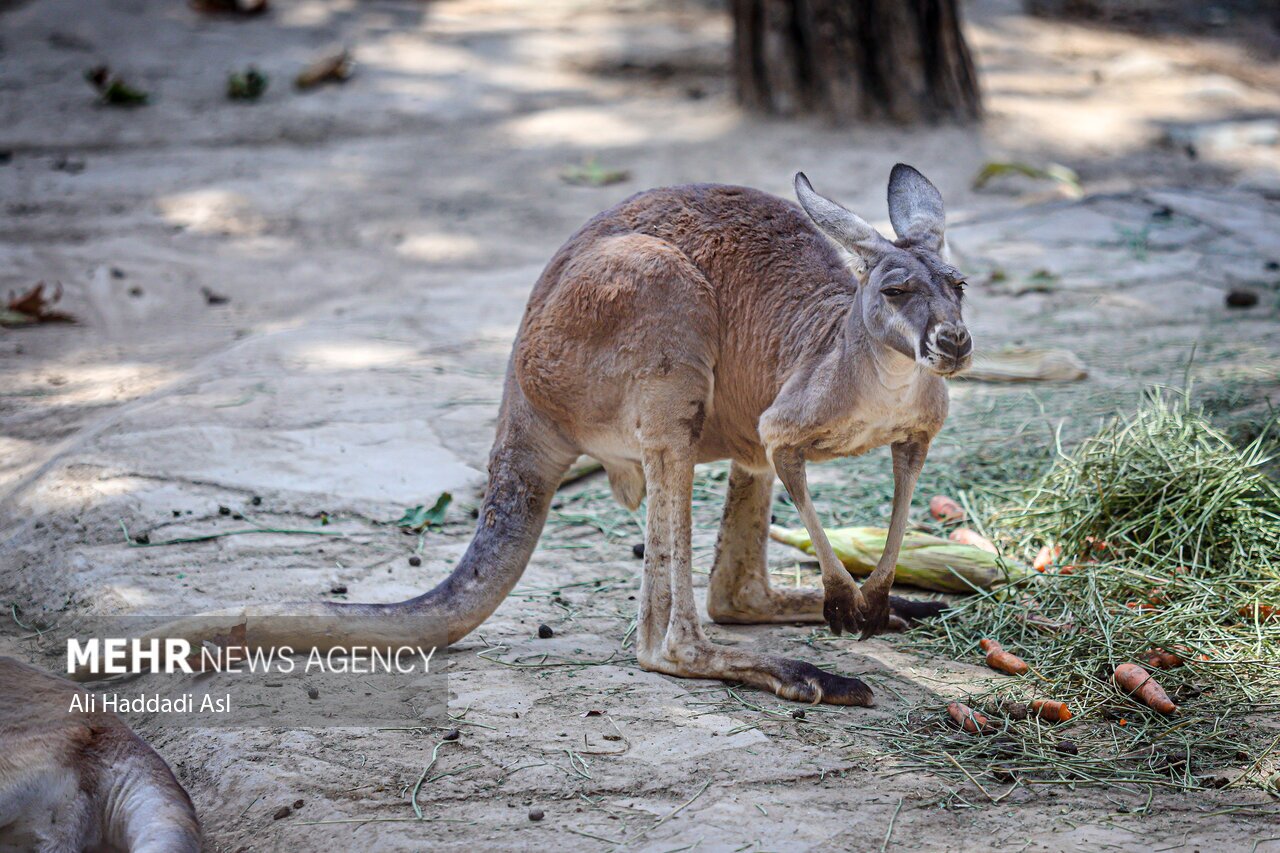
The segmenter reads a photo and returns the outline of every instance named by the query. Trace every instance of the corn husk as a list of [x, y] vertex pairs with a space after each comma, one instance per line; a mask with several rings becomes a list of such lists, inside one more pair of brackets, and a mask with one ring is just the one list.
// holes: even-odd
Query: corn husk
[[965, 379], [996, 382], [1032, 382], [1039, 381], [1066, 382], [1082, 380], [1088, 376], [1087, 368], [1077, 355], [1069, 350], [1061, 349], [1007, 348], [990, 352], [980, 352], [975, 355], [972, 366], [959, 377]]
[[[908, 532], [904, 537], [896, 570], [895, 581], [930, 590], [946, 592], [972, 592], [974, 588], [985, 589], [1020, 578], [1028, 573], [1025, 568], [976, 547], [957, 543], [924, 533]], [[847, 527], [826, 530], [827, 537], [841, 563], [856, 577], [865, 577], [873, 571], [885, 547], [888, 529], [877, 527]], [[776, 541], [793, 546], [809, 554], [814, 554], [811, 538], [804, 528], [792, 529], [772, 526], [769, 536]]]
[[1031, 347], [1007, 347], [993, 352], [979, 352], [973, 358], [973, 366], [959, 376], [964, 379], [976, 379], [982, 382], [1075, 382], [1088, 377], [1089, 371], [1079, 357], [1069, 350], [1037, 350]]

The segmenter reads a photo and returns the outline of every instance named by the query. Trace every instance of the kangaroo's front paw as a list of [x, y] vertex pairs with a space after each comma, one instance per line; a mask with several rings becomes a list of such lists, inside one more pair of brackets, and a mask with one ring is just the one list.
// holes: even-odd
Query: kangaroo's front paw
[[861, 589], [863, 605], [856, 614], [857, 627], [861, 629], [860, 639], [864, 640], [886, 631], [890, 622], [889, 585], [875, 586], [864, 584]]
[[859, 625], [858, 613], [866, 607], [862, 592], [851, 584], [836, 586], [828, 585], [824, 592], [823, 616], [833, 634], [839, 635], [846, 630], [852, 633]]

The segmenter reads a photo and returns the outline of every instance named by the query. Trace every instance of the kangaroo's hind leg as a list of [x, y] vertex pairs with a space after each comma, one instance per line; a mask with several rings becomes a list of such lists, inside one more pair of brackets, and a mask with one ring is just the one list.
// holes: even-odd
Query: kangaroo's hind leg
[[[722, 624], [749, 624], [823, 621], [823, 591], [815, 587], [779, 588], [770, 584], [766, 554], [771, 511], [773, 476], [770, 472], [755, 473], [734, 463], [731, 469], [725, 507], [716, 547], [716, 553], [708, 589], [707, 608], [712, 620]], [[936, 616], [945, 608], [941, 602], [915, 600], [889, 595], [890, 630], [906, 630], [913, 620]]]
[[707, 596], [707, 610], [712, 619], [723, 624], [746, 624], [780, 622], [822, 622], [823, 592], [816, 588], [777, 589], [769, 583], [766, 556], [771, 509], [773, 478], [772, 472], [752, 472], [734, 462], [731, 468], [726, 499]]
[[[849, 705], [871, 705], [871, 690], [862, 681], [833, 674], [801, 661], [716, 646], [703, 633], [694, 601], [691, 560], [691, 508], [695, 438], [670, 426], [689, 422], [681, 413], [682, 407], [693, 407], [692, 402], [668, 395], [665, 401], [654, 401], [646, 410], [657, 414], [641, 424], [644, 469], [649, 497], [648, 526], [641, 610], [637, 635], [637, 655], [642, 667], [676, 676], [739, 681], [768, 690], [788, 699], [811, 703], [822, 702]], [[664, 626], [660, 622], [665, 610], [668, 618]]]

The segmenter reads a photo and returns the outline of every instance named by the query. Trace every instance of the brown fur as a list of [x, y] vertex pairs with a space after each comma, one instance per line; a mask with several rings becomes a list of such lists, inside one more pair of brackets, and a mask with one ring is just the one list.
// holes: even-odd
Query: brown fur
[[75, 685], [8, 658], [0, 657], [0, 851], [41, 851], [45, 853], [78, 853], [85, 850], [161, 853], [194, 853], [200, 849], [199, 826], [191, 801], [162, 759], [114, 714], [70, 711], [72, 696], [86, 692]]
[[[640, 666], [673, 675], [741, 680], [801, 701], [870, 704], [867, 685], [798, 662], [715, 646], [705, 637], [693, 607], [690, 505], [694, 464], [719, 459], [733, 460], [728, 499], [708, 595], [710, 615], [721, 621], [758, 622], [825, 619], [835, 631], [860, 629], [864, 638], [885, 629], [891, 621], [889, 591], [916, 478], [947, 411], [946, 377], [966, 367], [973, 346], [960, 318], [960, 275], [942, 260], [943, 202], [931, 184], [912, 168], [899, 165], [890, 177], [890, 216], [900, 239], [892, 244], [855, 215], [815, 193], [801, 174], [795, 186], [803, 208], [753, 189], [713, 185], [675, 187], [640, 193], [592, 219], [555, 254], [533, 289], [510, 359], [480, 526], [469, 548], [450, 578], [417, 599], [390, 605], [284, 605], [248, 607], [194, 617], [159, 629], [150, 636], [183, 636], [195, 643], [243, 625], [249, 645], [291, 644], [296, 649], [371, 642], [421, 642], [438, 629], [453, 643], [484, 620], [516, 583], [536, 542], [560, 476], [579, 452], [602, 461], [618, 500], [634, 508], [648, 491], [647, 537], [637, 639]], [[895, 494], [887, 546], [877, 568], [860, 588], [836, 560], [807, 495], [805, 462], [861, 453], [886, 444], [892, 447]], [[771, 589], [764, 561], [769, 501], [774, 473], [783, 481], [812, 537], [823, 574], [824, 591]], [[855, 278], [833, 240], [855, 255], [861, 270]]]

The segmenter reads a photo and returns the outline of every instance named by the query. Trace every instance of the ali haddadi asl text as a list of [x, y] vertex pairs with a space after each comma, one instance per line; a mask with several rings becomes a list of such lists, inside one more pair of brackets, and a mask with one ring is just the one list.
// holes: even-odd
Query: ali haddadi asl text
[[133, 696], [113, 694], [74, 693], [71, 698], [68, 713], [99, 713], [172, 714], [209, 713], [227, 713], [231, 711], [232, 701], [229, 693], [222, 696], [202, 695], [197, 702], [193, 694], [188, 693], [173, 697], [156, 694], [140, 694]]

